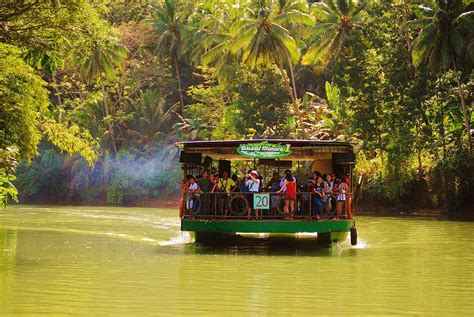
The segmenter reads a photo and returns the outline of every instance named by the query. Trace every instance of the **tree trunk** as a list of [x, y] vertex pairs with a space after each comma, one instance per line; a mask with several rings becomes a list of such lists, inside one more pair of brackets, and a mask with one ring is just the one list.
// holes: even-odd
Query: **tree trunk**
[[[304, 127], [304, 123], [302, 117], [302, 115], [297, 103], [296, 92], [296, 90], [293, 90], [291, 87], [287, 77], [285, 74], [281, 61], [278, 54], [276, 54], [276, 58], [279, 69], [287, 87], [287, 89], [292, 101], [295, 113], [298, 118], [299, 124], [301, 131], [302, 136], [305, 140], [307, 137], [306, 132]], [[292, 69], [291, 63], [290, 60], [288, 60], [290, 64], [290, 69]]]
[[457, 82], [459, 96], [461, 100], [461, 104], [466, 128], [468, 139], [469, 151], [470, 153], [472, 149], [471, 138], [470, 129], [471, 131], [470, 119], [468, 111], [465, 100], [464, 93], [462, 89], [462, 87], [459, 74], [458, 75], [456, 64], [456, 60], [454, 60], [453, 63], [453, 69], [455, 73], [456, 82]]
[[293, 69], [293, 67], [290, 59], [288, 56], [288, 60], [289, 66], [291, 79], [294, 96], [295, 101], [296, 100], [298, 99], [297, 94], [295, 80]]
[[[117, 154], [117, 148], [115, 142], [113, 131], [113, 126], [111, 122], [109, 121], [108, 120], [108, 125], [111, 142], [115, 157]], [[101, 81], [101, 86], [103, 98], [103, 100], [106, 116], [108, 117], [110, 114], [107, 102], [106, 94], [104, 85]]]
[[173, 57], [176, 74], [178, 84], [178, 88], [179, 94], [180, 99], [181, 113], [184, 114], [184, 101], [182, 87], [181, 77], [179, 69], [177, 56], [174, 53]]

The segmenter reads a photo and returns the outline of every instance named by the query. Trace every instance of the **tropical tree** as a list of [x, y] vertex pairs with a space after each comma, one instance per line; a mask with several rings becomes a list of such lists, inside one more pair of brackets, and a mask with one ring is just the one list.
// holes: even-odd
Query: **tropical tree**
[[162, 138], [165, 133], [170, 132], [172, 125], [171, 120], [176, 109], [177, 104], [167, 109], [165, 99], [158, 91], [151, 90], [140, 91], [140, 99], [131, 105], [133, 110], [132, 114], [133, 116], [129, 123], [127, 131], [129, 135], [137, 139], [142, 140], [144, 144], [151, 147], [157, 144], [159, 139]]
[[116, 68], [122, 66], [122, 62], [126, 55], [126, 51], [123, 46], [115, 44], [103, 44], [96, 42], [95, 45], [89, 54], [85, 55], [80, 62], [81, 64], [81, 75], [88, 80], [92, 82], [98, 82], [101, 87], [104, 108], [108, 125], [111, 143], [114, 154], [116, 155], [118, 151], [115, 141], [113, 130], [113, 123], [111, 119], [111, 114], [107, 100], [107, 95], [105, 87], [105, 80], [115, 77]]
[[412, 46], [412, 58], [415, 66], [419, 66], [423, 64], [427, 65], [432, 72], [437, 73], [449, 69], [454, 71], [467, 134], [469, 146], [471, 146], [470, 126], [470, 112], [467, 106], [458, 70], [458, 66], [468, 54], [470, 43], [474, 34], [474, 2], [466, 6], [460, 0], [438, 0], [434, 9], [427, 6], [422, 7], [425, 12], [428, 16], [407, 22], [405, 28], [420, 30], [415, 39]]
[[216, 77], [220, 85], [227, 86], [235, 72], [239, 59], [239, 54], [232, 54], [231, 49], [234, 42], [237, 37], [240, 25], [235, 22], [239, 21], [245, 13], [246, 6], [238, 6], [234, 7], [222, 2], [215, 4], [208, 4], [204, 3], [196, 8], [193, 18], [199, 20], [199, 24], [197, 34], [201, 36], [192, 36], [198, 41], [196, 51], [194, 62], [203, 66], [212, 66], [215, 70]]
[[180, 58], [183, 52], [183, 38], [187, 31], [186, 21], [188, 16], [184, 13], [184, 6], [180, 6], [178, 0], [165, 0], [157, 5], [158, 6], [147, 21], [157, 35], [159, 36], [156, 49], [158, 56], [170, 59], [172, 66], [175, 70], [181, 109], [182, 114], [184, 110], [183, 84], [182, 82], [180, 66]]
[[302, 60], [302, 65], [313, 65], [321, 69], [325, 69], [330, 62], [337, 62], [343, 51], [344, 47], [348, 46], [355, 28], [362, 28], [363, 24], [361, 13], [367, 4], [366, 0], [357, 1], [355, 0], [324, 0], [321, 2], [315, 3], [313, 9], [313, 13], [316, 17], [317, 22], [311, 32], [319, 37], [308, 49]]
[[[262, 0], [257, 3], [255, 10], [248, 8], [252, 15], [238, 22], [239, 27], [238, 36], [235, 40], [231, 48], [231, 52], [235, 54], [242, 50], [241, 60], [252, 68], [263, 66], [270, 66], [273, 62], [279, 67], [281, 74], [285, 81], [299, 124], [303, 137], [306, 137], [306, 134], [302, 114], [299, 108], [297, 98], [293, 69], [293, 63], [298, 62], [300, 58], [300, 51], [295, 39], [283, 25], [291, 21], [297, 23], [304, 18], [305, 13], [297, 10], [292, 10], [292, 13], [284, 15], [274, 11], [274, 3], [270, 0]], [[284, 70], [284, 64], [288, 64], [293, 87], [290, 84]]]

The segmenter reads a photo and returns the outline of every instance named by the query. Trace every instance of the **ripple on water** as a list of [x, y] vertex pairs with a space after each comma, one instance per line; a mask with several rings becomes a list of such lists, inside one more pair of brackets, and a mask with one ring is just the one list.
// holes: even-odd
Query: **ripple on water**
[[18, 206], [1, 213], [0, 224], [0, 315], [36, 315], [42, 313], [50, 315], [128, 315], [183, 314], [204, 315], [224, 314], [271, 315], [428, 315], [469, 315], [474, 309], [474, 262], [474, 223], [393, 218], [358, 217], [359, 245], [353, 248], [347, 240], [328, 249], [307, 245], [271, 243], [264, 239], [243, 245], [206, 246], [194, 243], [190, 234], [180, 232], [175, 210], [79, 207], [26, 207]]

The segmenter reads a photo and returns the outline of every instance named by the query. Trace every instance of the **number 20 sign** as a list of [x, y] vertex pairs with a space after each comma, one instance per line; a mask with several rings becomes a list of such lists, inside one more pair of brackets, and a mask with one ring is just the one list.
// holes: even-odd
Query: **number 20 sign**
[[268, 193], [256, 193], [254, 194], [253, 205], [254, 205], [253, 208], [256, 209], [270, 209], [270, 194]]

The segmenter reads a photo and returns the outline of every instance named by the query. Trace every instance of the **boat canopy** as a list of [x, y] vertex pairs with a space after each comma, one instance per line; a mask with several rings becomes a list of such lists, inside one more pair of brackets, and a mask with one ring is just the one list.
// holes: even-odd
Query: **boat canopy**
[[236, 160], [273, 159], [295, 160], [299, 161], [308, 160], [324, 160], [331, 159], [335, 153], [346, 153], [353, 157], [353, 146], [347, 142], [320, 140], [273, 139], [248, 139], [246, 140], [222, 140], [200, 141], [189, 141], [177, 142], [176, 145], [182, 152], [191, 154], [194, 153], [199, 155], [212, 157], [213, 159]]

